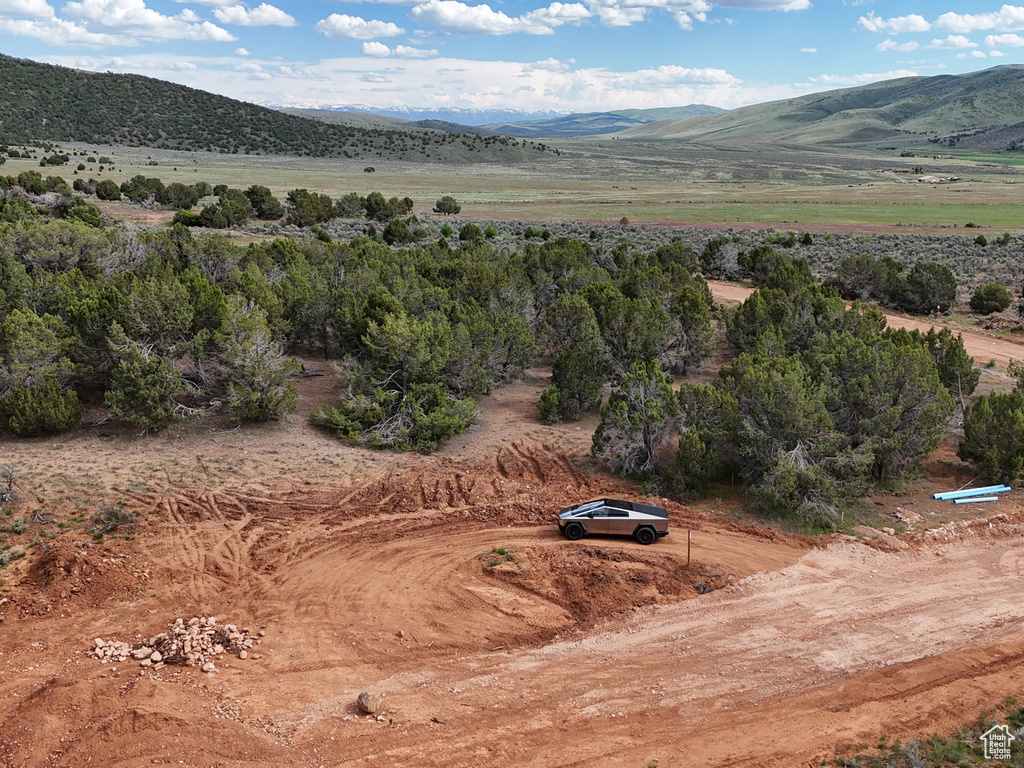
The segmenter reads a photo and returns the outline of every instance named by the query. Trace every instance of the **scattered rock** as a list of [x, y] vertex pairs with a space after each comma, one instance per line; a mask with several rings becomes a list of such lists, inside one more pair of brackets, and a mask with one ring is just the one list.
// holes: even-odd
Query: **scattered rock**
[[360, 711], [366, 714], [371, 715], [375, 714], [381, 707], [383, 703], [383, 697], [379, 694], [371, 692], [362, 692], [357, 699], [357, 706]]
[[19, 559], [25, 556], [26, 552], [24, 548], [20, 545], [16, 545], [6, 552], [11, 560]]
[[920, 522], [922, 518], [920, 515], [914, 512], [905, 510], [899, 506], [894, 513], [894, 517], [901, 522], [909, 524]]
[[[166, 663], [200, 667], [205, 671], [214, 671], [213, 658], [228, 653], [245, 658], [254, 641], [249, 635], [247, 627], [241, 631], [233, 624], [219, 625], [215, 617], [203, 618], [195, 617], [186, 622], [180, 617], [166, 631], [150, 638], [144, 638], [133, 646], [126, 643], [96, 638], [91, 655], [103, 662], [120, 662], [132, 658], [140, 661], [140, 666], [158, 669]], [[260, 658], [257, 653], [252, 658]]]

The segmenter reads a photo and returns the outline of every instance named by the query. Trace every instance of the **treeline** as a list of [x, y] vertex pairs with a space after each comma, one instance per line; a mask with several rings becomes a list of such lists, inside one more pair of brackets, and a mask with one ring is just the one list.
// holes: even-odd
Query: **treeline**
[[39, 220], [45, 217], [76, 220], [94, 227], [102, 227], [103, 219], [98, 206], [87, 202], [81, 195], [74, 195], [72, 189], [62, 177], [54, 176], [43, 177], [37, 170], [23, 171], [17, 176], [0, 176], [0, 223]]
[[[557, 357], [560, 374], [546, 396], [545, 419], [574, 418], [597, 403], [581, 394], [571, 370], [583, 349], [590, 355], [586, 388], [613, 380], [637, 360], [654, 354], [680, 372], [699, 364], [712, 345], [708, 290], [691, 269], [696, 263], [688, 249], [667, 247], [649, 256], [630, 254], [625, 244], [602, 266], [587, 242], [563, 240], [529, 244], [519, 252], [496, 248], [475, 225], [454, 251], [445, 239], [402, 250], [365, 237], [346, 244], [284, 239], [239, 248], [218, 235], [194, 236], [182, 225], [156, 233], [99, 230], [76, 220], [48, 221], [35, 214], [0, 229], [2, 306], [0, 413], [9, 432], [25, 436], [74, 427], [83, 402], [102, 403], [115, 417], [154, 432], [176, 419], [225, 404], [239, 422], [277, 417], [295, 403], [287, 382], [296, 370], [282, 355], [285, 348], [310, 351], [336, 361], [344, 392], [338, 407], [318, 413], [313, 420], [321, 428], [371, 446], [429, 451], [477, 418], [472, 398], [521, 375], [546, 349]], [[695, 305], [702, 320], [689, 319]], [[10, 193], [4, 201], [26, 200]]]
[[[760, 245], [739, 252], [738, 263], [758, 290], [734, 311], [716, 308], [702, 274], [713, 271], [718, 247], [712, 238], [699, 254], [678, 240], [641, 252], [624, 238], [605, 250], [599, 239], [536, 238], [507, 245], [467, 222], [456, 246], [444, 237], [403, 248], [366, 236], [342, 244], [306, 236], [238, 246], [216, 233], [198, 234], [179, 224], [158, 233], [100, 228], [72, 216], [55, 221], [40, 213], [31, 195], [8, 190], [0, 202], [0, 294], [0, 428], [16, 435], [48, 434], [75, 427], [85, 406], [102, 407], [118, 419], [150, 433], [223, 407], [240, 423], [276, 419], [297, 405], [293, 380], [302, 368], [285, 354], [317, 355], [333, 362], [341, 390], [338, 404], [312, 414], [313, 425], [354, 443], [381, 448], [429, 452], [476, 421], [475, 398], [519, 377], [541, 358], [551, 361], [552, 376], [537, 405], [543, 421], [573, 420], [601, 408], [592, 449], [612, 469], [644, 480], [649, 490], [680, 495], [702, 493], [716, 482], [742, 480], [755, 506], [766, 513], [794, 513], [823, 526], [839, 524], [847, 501], [892, 478], [910, 477], [947, 432], [955, 409], [965, 412], [967, 437], [960, 454], [994, 479], [1016, 477], [1024, 459], [1024, 402], [1019, 394], [971, 399], [979, 376], [960, 339], [944, 329], [923, 334], [888, 329], [878, 306], [844, 302], [852, 270], [842, 270], [824, 285], [814, 279], [806, 260]], [[932, 312], [946, 280], [916, 280], [911, 269], [865, 269], [901, 301]], [[672, 382], [699, 370], [722, 344], [728, 360], [711, 383]], [[382, 212], [405, 201], [382, 199]], [[859, 284], [877, 300], [871, 280]]]
[[184, 228], [156, 234], [103, 231], [78, 221], [26, 222], [0, 226], [0, 416], [9, 432], [23, 437], [64, 431], [78, 425], [84, 403], [102, 404], [112, 415], [147, 432], [161, 431], [177, 417], [200, 415], [225, 405], [238, 423], [261, 421], [278, 417], [296, 406], [295, 389], [286, 383], [299, 371], [294, 361], [285, 358], [277, 324], [281, 322], [266, 279], [243, 265], [221, 270], [220, 242], [195, 243]]
[[746, 484], [754, 507], [768, 514], [794, 514], [827, 527], [842, 522], [846, 500], [863, 495], [882, 480], [911, 476], [947, 433], [955, 406], [964, 406], [980, 378], [960, 339], [945, 329], [924, 334], [888, 329], [880, 309], [856, 302], [849, 308], [833, 288], [816, 283], [805, 260], [772, 251], [756, 249], [740, 256], [760, 286], [745, 303], [725, 315], [725, 335], [732, 357], [711, 384], [684, 383], [674, 392], [664, 367], [650, 360], [637, 364], [621, 379], [602, 409], [602, 421], [594, 437], [594, 452], [615, 470], [654, 481], [654, 487], [679, 493], [700, 493], [716, 482], [740, 479]]
[[[203, 180], [189, 185], [177, 182], [164, 185], [161, 179], [138, 174], [119, 185], [111, 180], [74, 179], [73, 191], [108, 201], [117, 201], [124, 198], [137, 203], [153, 204], [176, 210], [174, 222], [190, 227], [222, 228], [245, 225], [252, 218], [264, 221], [278, 221], [287, 214], [284, 224], [307, 228], [338, 218], [364, 218], [383, 223], [393, 223], [392, 230], [397, 233], [389, 242], [411, 242], [413, 238], [408, 233], [408, 222], [393, 222], [411, 213], [414, 203], [410, 197], [386, 197], [377, 191], [362, 196], [352, 191], [335, 200], [323, 193], [310, 192], [306, 189], [293, 189], [286, 194], [285, 205], [266, 187], [255, 183], [243, 191], [223, 184], [212, 186]], [[46, 191], [67, 192], [67, 186], [44, 180], [38, 172], [28, 170], [17, 177], [0, 177], [0, 189], [17, 187], [36, 194]], [[191, 210], [202, 200], [212, 195], [218, 198], [216, 202], [204, 204], [199, 212]]]

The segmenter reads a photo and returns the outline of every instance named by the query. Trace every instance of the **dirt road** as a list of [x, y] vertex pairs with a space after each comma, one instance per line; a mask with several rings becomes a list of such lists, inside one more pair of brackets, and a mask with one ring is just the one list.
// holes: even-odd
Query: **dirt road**
[[[962, 334], [967, 352], [980, 364], [986, 364], [993, 360], [996, 366], [1004, 371], [1011, 360], [1024, 361], [1024, 343], [998, 337], [984, 332], [962, 327], [943, 320], [937, 322], [891, 313], [886, 313], [887, 324], [891, 327], [925, 332], [932, 327], [947, 327], [955, 333]], [[739, 303], [745, 301], [754, 290], [731, 282], [707, 281], [713, 294], [718, 300], [730, 303]]]
[[[674, 535], [649, 548], [614, 539], [567, 543], [548, 525], [524, 525], [530, 515], [526, 485], [543, 496], [566, 477], [541, 482], [534, 474], [511, 489], [526, 509], [497, 526], [475, 518], [478, 507], [436, 509], [431, 503], [393, 514], [391, 532], [383, 533], [377, 507], [339, 523], [322, 493], [273, 495], [162, 493], [157, 506], [174, 497], [183, 524], [165, 515], [130, 563], [147, 559], [155, 575], [146, 588], [156, 593], [90, 610], [69, 601], [46, 616], [4, 624], [2, 758], [5, 765], [130, 766], [168, 761], [188, 765], [613, 765], [792, 766], [831, 755], [845, 744], [950, 730], [1024, 683], [1024, 605], [1019, 598], [1024, 565], [1024, 509], [1008, 498], [1002, 516], [975, 524], [955, 523], [887, 550], [838, 539], [810, 549], [803, 541], [753, 536], [674, 506]], [[173, 667], [140, 673], [137, 663], [104, 666], [82, 654], [94, 637], [150, 635], [183, 607], [264, 630], [260, 660], [224, 659], [213, 676]], [[352, 703], [362, 689], [385, 695], [383, 722], [359, 716]], [[695, 528], [692, 569], [685, 570], [686, 526]], [[603, 606], [600, 616], [586, 615], [579, 602]], [[512, 557], [488, 566], [499, 546]], [[698, 597], [697, 583], [718, 587]]]
[[[790, 766], [814, 764], [849, 745], [873, 745], [881, 732], [902, 740], [952, 731], [1024, 688], [1024, 604], [1019, 595], [1024, 566], [1024, 495], [1012, 491], [994, 507], [952, 507], [930, 500], [930, 491], [962, 486], [974, 478], [945, 445], [926, 467], [927, 480], [870, 500], [878, 515], [916, 520], [902, 540], [886, 536], [869, 542], [840, 537], [811, 541], [734, 522], [743, 498], [705, 499], [697, 509], [667, 501], [673, 533], [650, 547], [612, 538], [566, 542], [551, 523], [554, 509], [581, 498], [635, 494], [635, 488], [599, 471], [586, 456], [595, 423], [540, 425], [534, 406], [547, 379], [538, 372], [482, 400], [482, 422], [431, 458], [383, 454], [352, 448], [309, 430], [304, 416], [336, 396], [329, 376], [300, 381], [301, 413], [267, 429], [230, 431], [220, 424], [181, 426], [150, 440], [93, 429], [55, 440], [0, 442], [1, 461], [23, 468], [24, 513], [39, 512], [24, 542], [31, 555], [3, 568], [0, 589], [0, 766], [19, 766], [399, 766]], [[103, 664], [87, 655], [96, 638], [137, 642], [191, 616], [211, 616], [249, 628], [260, 640], [249, 659], [223, 656], [213, 674], [171, 665]], [[87, 519], [99, 499], [113, 499], [141, 517], [134, 535], [94, 544]], [[367, 689], [385, 696], [379, 719], [356, 712], [355, 697]], [[686, 530], [694, 531], [688, 567]]]

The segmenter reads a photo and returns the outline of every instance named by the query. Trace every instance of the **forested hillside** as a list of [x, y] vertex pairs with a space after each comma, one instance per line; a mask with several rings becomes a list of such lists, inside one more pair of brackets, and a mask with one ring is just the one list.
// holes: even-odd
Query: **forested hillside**
[[444, 161], [458, 158], [475, 162], [511, 162], [539, 151], [534, 144], [513, 139], [456, 134], [445, 131], [403, 130], [380, 127], [342, 126], [304, 118], [147, 77], [126, 74], [94, 73], [0, 56], [0, 144], [20, 144], [46, 142], [79, 142], [246, 154], [279, 154]]

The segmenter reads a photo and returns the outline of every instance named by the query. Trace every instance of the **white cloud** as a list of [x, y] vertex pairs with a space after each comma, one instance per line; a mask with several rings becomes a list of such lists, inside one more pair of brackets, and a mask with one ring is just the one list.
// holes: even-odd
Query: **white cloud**
[[247, 61], [235, 64], [233, 68], [235, 72], [245, 73], [247, 79], [253, 80], [266, 81], [272, 79], [272, 75], [264, 69], [263, 65], [257, 62]]
[[391, 55], [391, 50], [389, 46], [377, 41], [367, 41], [362, 44], [362, 51], [363, 55], [379, 57], [386, 57]]
[[989, 52], [989, 56], [992, 57], [1001, 57], [1007, 55], [1001, 51], [997, 50], [993, 50]]
[[79, 24], [55, 18], [45, 21], [0, 19], [0, 32], [16, 36], [21, 36], [40, 41], [48, 45], [61, 47], [80, 46], [94, 48], [103, 48], [121, 44], [138, 44], [125, 40], [118, 35], [93, 32]]
[[724, 70], [716, 68], [689, 68], [672, 65], [665, 65], [654, 69], [641, 70], [631, 75], [634, 79], [645, 79], [651, 86], [658, 87], [666, 85], [685, 83], [714, 84], [737, 84], [742, 82]]
[[873, 11], [859, 18], [858, 23], [864, 28], [873, 32], [896, 34], [911, 32], [929, 31], [931, 27], [928, 21], [918, 14], [912, 14], [905, 16], [886, 19], [875, 16]]
[[292, 66], [285, 64], [278, 66], [277, 75], [296, 79], [313, 81], [327, 79], [321, 76], [318, 76], [312, 68], [305, 66]]
[[541, 35], [553, 33], [554, 28], [566, 23], [576, 22], [591, 16], [591, 12], [581, 3], [569, 3], [553, 2], [549, 6], [531, 11], [518, 17], [511, 17], [500, 11], [494, 11], [486, 3], [474, 6], [467, 5], [459, 0], [429, 0], [414, 7], [410, 12], [411, 16], [445, 32], [468, 34], [485, 34], [500, 35], [518, 33]]
[[552, 27], [556, 27], [566, 23], [578, 22], [592, 15], [583, 3], [571, 3], [553, 2], [546, 8], [541, 8], [527, 13], [520, 17], [527, 24], [540, 24]]
[[564, 62], [554, 58], [547, 59], [535, 62], [525, 67], [525, 71], [540, 70], [554, 72], [562, 72], [566, 71], [575, 63], [575, 59], [569, 59]]
[[817, 85], [826, 85], [832, 87], [853, 86], [907, 77], [917, 77], [917, 72], [913, 70], [896, 70], [883, 73], [864, 73], [851, 76], [825, 75], [810, 78], [811, 82]]
[[6, 0], [0, 4], [0, 19], [30, 18], [53, 19], [55, 14], [53, 7], [43, 0]]
[[220, 42], [235, 41], [235, 37], [225, 30], [210, 22], [194, 22], [195, 16], [190, 11], [177, 17], [170, 17], [148, 8], [143, 0], [81, 0], [77, 2], [68, 2], [63, 9], [64, 14], [73, 21], [81, 21], [89, 31], [108, 32], [119, 36], [117, 43], [123, 45], [137, 45], [144, 41], [151, 41], [181, 39], [195, 41], [216, 41]]
[[876, 49], [880, 51], [886, 51], [893, 50], [901, 52], [910, 52], [917, 49], [919, 47], [919, 43], [913, 41], [905, 43], [899, 44], [890, 39], [887, 39], [876, 46]]
[[1014, 47], [1019, 47], [1024, 46], [1024, 37], [1010, 33], [1012, 34], [990, 35], [985, 38], [985, 45], [991, 47], [999, 46]]
[[376, 20], [367, 20], [345, 14], [333, 14], [320, 21], [315, 26], [316, 31], [321, 33], [332, 39], [345, 39], [368, 40], [377, 37], [393, 37], [405, 33], [402, 28], [393, 23]]
[[214, 9], [214, 15], [221, 23], [252, 27], [271, 26], [291, 27], [296, 25], [296, 20], [289, 14], [274, 6], [262, 2], [258, 7], [250, 10], [240, 5], [236, 5]]
[[435, 49], [425, 49], [404, 45], [397, 45], [393, 51], [394, 56], [401, 58], [419, 59], [432, 57], [437, 55], [438, 51]]
[[835, 87], [916, 74], [910, 71], [858, 76], [844, 80], [827, 76], [815, 82], [781, 83], [745, 82], [722, 69], [671, 67], [614, 71], [605, 67], [579, 68], [571, 60], [530, 62], [429, 57], [404, 66], [405, 62], [366, 56], [361, 54], [312, 62], [251, 57], [263, 70], [235, 71], [240, 59], [227, 48], [222, 56], [188, 56], [198, 70], [173, 70], [170, 63], [183, 58], [179, 55], [122, 54], [120, 63], [114, 64], [110, 56], [73, 54], [61, 57], [48, 57], [48, 61], [89, 70], [131, 72], [156, 77], [254, 103], [303, 107], [367, 104], [377, 108], [393, 106], [481, 109], [554, 109], [560, 111], [587, 112], [704, 103], [729, 108], [804, 95]]
[[818, 49], [813, 47], [809, 47], [807, 48], [801, 48], [800, 51], [802, 53], [807, 53], [814, 54], [818, 53]]
[[[693, 29], [693, 22], [710, 23], [707, 15], [715, 7], [706, 0], [589, 0], [587, 4], [591, 16], [597, 16], [603, 26], [609, 27], [628, 26], [644, 21], [649, 11], [658, 10], [672, 13], [677, 25], [682, 29], [689, 31]], [[780, 9], [792, 3], [780, 2], [765, 3], [765, 10], [769, 7]]]
[[[422, 0], [335, 0], [335, 2], [347, 2], [355, 4], [359, 4], [364, 2], [376, 5], [403, 5], [412, 6], [418, 4]], [[176, 0], [179, 1], [186, 1], [184, 0]]]
[[977, 47], [977, 43], [973, 42], [963, 35], [952, 35], [952, 34], [942, 39], [934, 39], [927, 47], [933, 49], [956, 50]]
[[978, 50], [975, 50], [971, 52], [972, 57], [977, 58], [986, 58], [986, 53], [983, 52]]
[[240, 47], [235, 49], [235, 54], [241, 56], [249, 56], [250, 52], [244, 47]]
[[802, 10], [811, 7], [811, 0], [721, 0], [714, 3], [715, 6], [726, 8], [756, 10], [779, 10], [783, 11], [798, 10]]
[[590, 10], [597, 15], [602, 26], [611, 27], [630, 26], [645, 20], [647, 8], [639, 5], [621, 6], [611, 0], [596, 0], [590, 3]]
[[1010, 31], [1024, 29], [1024, 7], [1008, 5], [1003, 5], [999, 11], [979, 14], [958, 14], [954, 12], [948, 12], [943, 14], [937, 19], [936, 24], [957, 33], [969, 33], [976, 30], [983, 30], [994, 29], [1002, 31]]
[[432, 49], [422, 49], [404, 45], [398, 45], [393, 49], [382, 43], [374, 41], [369, 42], [364, 42], [362, 46], [362, 54], [375, 57], [388, 57], [414, 59], [420, 59], [432, 57], [437, 55], [437, 51]]

